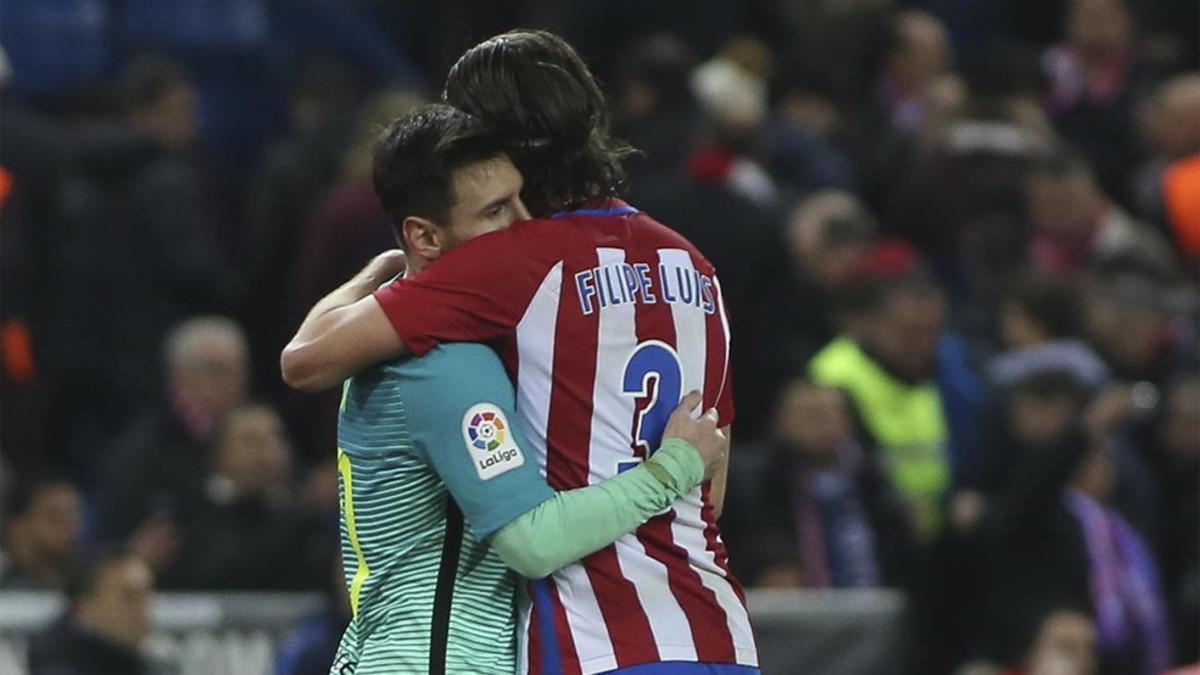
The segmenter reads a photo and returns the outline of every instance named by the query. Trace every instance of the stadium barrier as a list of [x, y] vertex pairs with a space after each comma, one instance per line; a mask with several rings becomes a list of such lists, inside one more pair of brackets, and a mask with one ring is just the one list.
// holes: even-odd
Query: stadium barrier
[[[904, 596], [891, 591], [752, 591], [748, 593], [765, 675], [874, 675], [895, 672], [901, 657]], [[320, 594], [159, 594], [155, 597], [152, 610], [155, 631], [147, 650], [172, 675], [272, 675], [277, 646], [302, 620], [321, 613], [324, 599]], [[0, 675], [26, 675], [26, 651], [29, 638], [63, 612], [62, 598], [52, 593], [0, 592]]]

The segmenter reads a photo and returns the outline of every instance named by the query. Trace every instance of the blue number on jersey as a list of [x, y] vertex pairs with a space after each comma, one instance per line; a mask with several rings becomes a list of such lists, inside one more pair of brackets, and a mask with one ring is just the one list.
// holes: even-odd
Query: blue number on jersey
[[[634, 443], [642, 447], [648, 457], [661, 443], [664, 430], [671, 413], [678, 406], [682, 393], [682, 366], [676, 351], [669, 345], [656, 339], [640, 343], [629, 356], [623, 376], [623, 395], [641, 399], [654, 393], [652, 400], [639, 415], [635, 431]], [[619, 462], [618, 473], [637, 465], [640, 460]], [[657, 383], [651, 392], [652, 379]]]

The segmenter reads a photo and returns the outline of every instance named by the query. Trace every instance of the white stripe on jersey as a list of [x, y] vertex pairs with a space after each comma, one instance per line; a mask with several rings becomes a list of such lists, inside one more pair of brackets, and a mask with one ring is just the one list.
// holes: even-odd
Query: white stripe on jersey
[[529, 656], [529, 642], [528, 637], [530, 633], [531, 622], [532, 600], [530, 596], [529, 582], [518, 583], [517, 603], [518, 615], [517, 650], [516, 659], [518, 675], [528, 675], [530, 669]]
[[517, 413], [524, 425], [527, 440], [537, 459], [540, 472], [546, 476], [547, 456], [546, 440], [551, 397], [556, 329], [562, 286], [563, 262], [559, 261], [545, 276], [516, 328], [516, 335], [518, 354]]
[[[703, 392], [705, 386], [707, 333], [706, 316], [703, 311], [693, 306], [671, 302], [670, 306], [676, 334], [675, 346], [682, 368], [683, 380], [680, 392], [682, 396], [694, 390]], [[658, 255], [663, 264], [669, 267], [695, 270], [691, 257], [687, 251], [682, 249], [658, 249]], [[699, 410], [693, 417], [697, 417], [705, 411]]]
[[[748, 614], [725, 577], [725, 573], [716, 562], [714, 554], [708, 550], [705, 535], [706, 524], [701, 517], [701, 488], [697, 488], [673, 505], [677, 516], [671, 527], [674, 542], [688, 551], [690, 564], [699, 576], [702, 583], [714, 593], [718, 603], [726, 614], [728, 627], [739, 663], [757, 666], [755, 646], [751, 632]], [[684, 379], [683, 393], [693, 390], [704, 391], [707, 354], [707, 333], [706, 316], [699, 308], [674, 303], [671, 307], [676, 336], [676, 347], [683, 367]], [[658, 254], [665, 264], [693, 270], [691, 256], [683, 249], [661, 249]], [[725, 336], [729, 335], [722, 304], [719, 309], [725, 328]], [[726, 368], [728, 368], [728, 338], [726, 340]], [[720, 294], [719, 283], [714, 280]]]
[[[569, 629], [581, 664], [586, 664], [589, 657], [593, 660], [592, 669], [583, 668], [585, 674], [616, 669], [618, 665], [608, 630], [585, 567], [580, 561], [557, 570], [552, 576], [565, 612]], [[565, 650], [560, 642], [559, 653], [565, 661]], [[542, 636], [541, 640], [552, 639], [557, 640], [556, 636]]]
[[722, 381], [715, 400], [721, 400], [726, 382], [728, 379], [728, 373], [730, 365], [730, 351], [731, 333], [727, 314], [724, 303], [724, 295], [720, 285], [719, 279], [714, 275], [713, 282], [717, 290], [718, 302], [718, 311], [722, 322], [723, 332], [725, 337], [724, 354], [724, 363], [722, 377]]
[[[635, 399], [623, 394], [623, 371], [629, 356], [637, 345], [634, 303], [609, 304], [599, 310], [595, 376], [593, 384], [591, 427], [588, 460], [590, 485], [616, 475], [619, 462], [631, 460], [630, 435], [634, 413]], [[625, 250], [612, 248], [597, 248], [598, 267], [602, 269], [610, 265], [619, 265], [625, 261]]]

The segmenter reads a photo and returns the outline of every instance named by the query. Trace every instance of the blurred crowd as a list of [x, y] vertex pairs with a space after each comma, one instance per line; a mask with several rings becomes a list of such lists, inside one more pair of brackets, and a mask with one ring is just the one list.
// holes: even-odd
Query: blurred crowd
[[[324, 590], [336, 565], [335, 393], [310, 398], [287, 391], [278, 378], [278, 353], [308, 307], [392, 242], [370, 186], [371, 149], [380, 124], [432, 98], [456, 54], [485, 36], [524, 24], [554, 28], [575, 44], [608, 86], [618, 135], [643, 151], [630, 160], [630, 202], [689, 237], [718, 267], [732, 318], [737, 413], [729, 503], [722, 521], [734, 568], [749, 587], [898, 588], [907, 593], [912, 673], [1150, 675], [1200, 659], [1200, 285], [1200, 7], [1192, 0], [759, 0], [395, 3], [376, 0], [6, 0], [0, 10], [0, 251], [3, 388], [0, 589], [64, 589], [72, 610], [40, 643], [117, 650], [115, 672], [136, 672], [118, 656], [145, 636], [144, 601], [149, 590]], [[320, 645], [337, 631], [340, 609], [305, 628], [280, 672], [321, 672]]]

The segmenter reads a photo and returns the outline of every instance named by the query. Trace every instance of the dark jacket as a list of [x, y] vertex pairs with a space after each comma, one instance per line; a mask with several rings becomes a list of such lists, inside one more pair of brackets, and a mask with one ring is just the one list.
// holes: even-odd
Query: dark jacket
[[[780, 441], [739, 450], [737, 460], [733, 463], [724, 531], [730, 551], [730, 558], [739, 576], [752, 584], [757, 577], [774, 565], [799, 561], [801, 553], [795, 518], [793, 479], [797, 476], [796, 462], [801, 461]], [[912, 531], [904, 506], [885, 476], [869, 458], [865, 458], [852, 474], [868, 525], [871, 530], [882, 586], [902, 587], [911, 575], [916, 553], [912, 543]]]
[[[989, 610], [992, 657], [1011, 664], [1019, 662], [1032, 641], [1038, 626], [1047, 613], [1060, 609], [1071, 609], [1096, 616], [1089, 575], [1091, 563], [1082, 526], [1065, 504], [1063, 494], [1090, 444], [1087, 436], [1079, 430], [1068, 430], [1052, 441], [1038, 447], [1012, 448], [1019, 458], [1018, 469], [1002, 494], [993, 499], [983, 523], [990, 553], [990, 579]], [[1137, 646], [1118, 652], [1108, 651], [1102, 660], [1101, 675], [1114, 675], [1140, 672], [1141, 654]]]
[[207, 442], [193, 433], [169, 407], [164, 406], [147, 412], [123, 433], [109, 454], [98, 487], [96, 500], [98, 533], [103, 540], [123, 540], [150, 516], [163, 512], [173, 517], [177, 522], [193, 511], [203, 498], [204, 479], [208, 472], [209, 461]]
[[336, 519], [305, 511], [286, 498], [277, 500], [266, 497], [236, 498], [216, 479], [210, 479], [205, 490], [205, 497], [192, 514], [182, 521], [183, 538], [179, 552], [173, 563], [162, 575], [161, 586], [169, 589], [223, 591], [308, 590], [321, 588], [326, 581], [337, 542]]
[[31, 641], [29, 651], [29, 675], [147, 675], [151, 672], [149, 666], [137, 651], [90, 632], [68, 617], [59, 620]]

